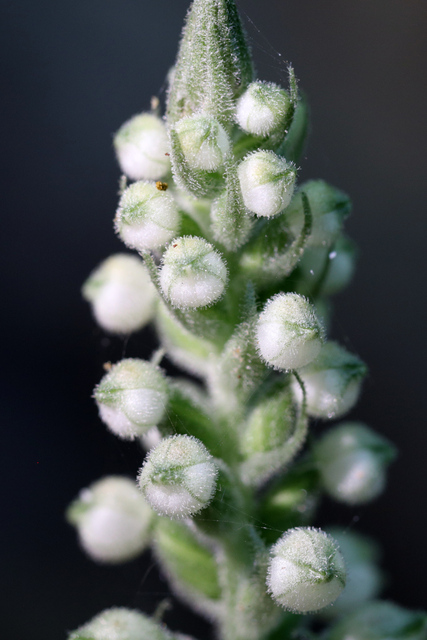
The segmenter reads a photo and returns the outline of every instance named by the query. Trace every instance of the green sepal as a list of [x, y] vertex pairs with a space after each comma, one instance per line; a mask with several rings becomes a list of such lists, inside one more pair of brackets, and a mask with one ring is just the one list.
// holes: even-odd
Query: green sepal
[[306, 526], [312, 522], [320, 498], [319, 477], [318, 472], [314, 466], [303, 462], [295, 467], [285, 476], [278, 479], [260, 498], [256, 517], [263, 525], [260, 529], [260, 533], [267, 544], [273, 544], [288, 529], [301, 526]]
[[298, 101], [288, 133], [277, 151], [278, 155], [285, 157], [288, 161], [292, 161], [298, 163], [304, 151], [309, 133], [309, 118], [310, 114], [309, 107], [306, 96], [303, 94]]
[[154, 540], [154, 547], [156, 556], [178, 593], [182, 590], [193, 592], [197, 600], [201, 596], [212, 600], [219, 600], [221, 593], [218, 575], [218, 570], [214, 556], [210, 550], [200, 542], [185, 524], [165, 518], [158, 518], [155, 529]]
[[194, 0], [188, 15], [169, 89], [167, 108], [167, 119], [169, 124], [173, 124], [183, 117], [202, 112], [217, 118], [226, 128], [233, 122], [236, 100], [246, 89], [253, 78], [253, 68], [249, 49], [234, 0]]
[[225, 167], [226, 189], [212, 205], [211, 215], [212, 219], [211, 225], [214, 238], [220, 243], [229, 251], [235, 251], [247, 241], [254, 223], [254, 220], [247, 211], [243, 201], [240, 185], [237, 174], [237, 167], [235, 162], [232, 158], [228, 158]]
[[302, 193], [304, 223], [299, 234], [292, 239], [287, 222], [286, 212], [270, 220], [263, 220], [259, 222], [252, 239], [245, 248], [240, 260], [240, 265], [244, 272], [259, 285], [264, 286], [272, 282], [277, 282], [290, 275], [297, 265], [302, 256], [312, 228], [312, 219], [311, 204], [306, 195]]

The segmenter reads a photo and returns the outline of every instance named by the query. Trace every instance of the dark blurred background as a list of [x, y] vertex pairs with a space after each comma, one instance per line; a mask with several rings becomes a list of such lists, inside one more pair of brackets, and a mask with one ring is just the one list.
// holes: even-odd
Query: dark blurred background
[[[188, 0], [10, 0], [1, 2], [0, 36], [3, 95], [2, 204], [4, 219], [0, 236], [3, 280], [2, 441], [5, 496], [1, 534], [3, 595], [2, 638], [9, 640], [57, 640], [108, 605], [136, 606], [151, 613], [168, 590], [148, 555], [121, 568], [97, 567], [82, 555], [62, 513], [81, 488], [108, 472], [133, 475], [142, 461], [139, 450], [108, 435], [98, 419], [90, 393], [102, 375], [102, 363], [125, 355], [148, 357], [153, 339], [149, 332], [132, 336], [125, 346], [119, 339], [109, 340], [96, 328], [80, 295], [80, 285], [94, 266], [111, 253], [124, 249], [112, 231], [119, 173], [112, 150], [112, 135], [130, 115], [149, 108], [150, 96], [158, 94], [174, 57]], [[425, 607], [426, 402], [425, 199], [427, 4], [422, 0], [327, 0], [240, 0], [239, 7], [254, 23], [245, 20], [261, 79], [285, 82], [285, 60], [292, 61], [312, 107], [312, 133], [301, 177], [321, 177], [352, 194], [355, 210], [346, 227], [361, 249], [358, 271], [352, 286], [337, 298], [333, 336], [360, 355], [371, 367], [362, 399], [351, 417], [364, 420], [397, 444], [401, 454], [391, 470], [387, 493], [372, 505], [359, 509], [343, 509], [327, 503], [323, 518], [374, 535], [382, 541], [385, 567], [391, 578], [386, 595], [410, 607]], [[186, 616], [176, 604], [166, 620], [175, 628], [196, 632], [198, 621]]]

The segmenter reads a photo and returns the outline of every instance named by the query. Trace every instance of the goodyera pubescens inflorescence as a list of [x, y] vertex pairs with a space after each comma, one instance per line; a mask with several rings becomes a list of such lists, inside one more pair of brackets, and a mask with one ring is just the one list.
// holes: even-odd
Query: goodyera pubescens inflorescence
[[[107, 475], [82, 491], [67, 511], [68, 521], [76, 527], [82, 549], [96, 562], [114, 564], [131, 560], [150, 546], [174, 594], [211, 621], [220, 640], [286, 640], [292, 637], [320, 638], [310, 627], [314, 620], [323, 625], [322, 640], [426, 639], [427, 616], [406, 611], [391, 603], [375, 601], [384, 581], [374, 543], [356, 532], [314, 528], [316, 512], [322, 493], [346, 505], [360, 505], [375, 499], [384, 489], [387, 467], [395, 453], [390, 443], [363, 423], [342, 421], [323, 432], [321, 422], [341, 418], [356, 406], [366, 372], [364, 361], [330, 338], [331, 297], [348, 284], [353, 274], [356, 250], [342, 228], [352, 206], [348, 195], [321, 179], [298, 183], [298, 173], [306, 138], [308, 107], [300, 92], [293, 68], [289, 64], [287, 88], [257, 78], [234, 0], [193, 0], [174, 67], [170, 70], [165, 114], [162, 118], [159, 99], [152, 99], [152, 110], [132, 116], [118, 131], [113, 141], [122, 176], [114, 221], [115, 232], [131, 252], [112, 256], [95, 269], [82, 289], [98, 324], [105, 332], [125, 337], [152, 322], [161, 346], [149, 362], [132, 356], [109, 365], [93, 391], [101, 420], [115, 437], [140, 443], [148, 452], [135, 479]], [[152, 618], [131, 609], [109, 608], [69, 635], [71, 640], [191, 640]], [[159, 366], [165, 356], [193, 378], [172, 378]]]

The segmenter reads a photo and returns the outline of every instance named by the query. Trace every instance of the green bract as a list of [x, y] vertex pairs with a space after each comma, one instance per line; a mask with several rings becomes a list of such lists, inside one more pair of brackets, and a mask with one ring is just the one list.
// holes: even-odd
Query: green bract
[[[135, 482], [106, 479], [84, 490], [67, 513], [88, 553], [95, 561], [116, 562], [133, 559], [148, 543], [175, 595], [212, 623], [217, 640], [286, 640], [303, 637], [324, 640], [425, 640], [425, 614], [412, 614], [387, 603], [372, 603], [383, 584], [374, 549], [363, 537], [335, 529], [334, 537], [314, 527], [323, 494], [351, 506], [374, 500], [383, 489], [393, 449], [386, 439], [359, 423], [344, 423], [319, 434], [317, 421], [335, 419], [354, 409], [367, 371], [363, 361], [333, 340], [331, 295], [339, 293], [352, 279], [356, 250], [344, 233], [345, 219], [352, 209], [348, 195], [319, 178], [296, 184], [309, 128], [307, 99], [300, 94], [294, 68], [289, 64], [286, 87], [256, 77], [235, 0], [194, 0], [188, 13], [176, 61], [167, 78], [168, 90], [164, 117], [158, 99], [152, 98], [152, 112], [134, 116], [119, 129], [114, 144], [122, 173], [114, 228], [126, 245], [141, 255], [114, 255], [91, 274], [83, 290], [98, 323], [108, 332], [128, 335], [152, 321], [160, 345], [148, 362], [132, 356], [110, 366], [94, 393], [101, 418], [116, 436], [142, 443], [140, 472]], [[108, 609], [72, 634], [68, 640], [190, 640], [161, 626], [162, 595], [153, 619], [126, 609]], [[174, 379], [158, 368], [164, 357], [191, 377]], [[131, 341], [122, 351], [137, 357], [138, 344]], [[323, 630], [313, 616], [295, 615], [318, 612]]]

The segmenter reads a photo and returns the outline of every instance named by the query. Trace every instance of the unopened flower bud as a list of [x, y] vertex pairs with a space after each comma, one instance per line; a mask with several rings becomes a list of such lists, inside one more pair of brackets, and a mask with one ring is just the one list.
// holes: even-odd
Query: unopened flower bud
[[344, 588], [346, 580], [346, 573], [344, 560], [335, 541], [328, 535], [319, 529], [309, 528], [295, 528], [286, 532], [272, 548], [267, 583], [271, 594], [276, 602], [288, 610], [298, 613], [305, 613], [319, 610], [335, 601]]
[[67, 513], [68, 519], [77, 529], [81, 545], [88, 555], [96, 561], [106, 563], [119, 563], [128, 561], [139, 555], [147, 545], [149, 540], [149, 531], [153, 514], [150, 508], [132, 481], [126, 478], [115, 476], [110, 476], [98, 481], [88, 488], [81, 491], [79, 496], [70, 506]]
[[90, 621], [69, 635], [68, 640], [172, 640], [173, 636], [165, 627], [160, 625], [153, 620], [137, 611], [125, 608], [111, 608], [100, 613]]
[[[348, 412], [356, 403], [360, 393], [362, 381], [367, 372], [366, 365], [355, 355], [350, 353], [336, 342], [330, 341], [323, 346], [318, 357], [299, 372], [305, 387], [307, 407], [307, 413], [313, 417], [327, 419], [338, 418]], [[297, 398], [302, 402], [302, 392], [299, 384], [293, 383], [294, 392]]]
[[167, 384], [161, 371], [151, 363], [138, 359], [124, 359], [116, 364], [102, 379], [100, 383], [95, 389], [94, 394], [99, 410], [100, 416], [103, 421], [114, 434], [123, 439], [133, 439], [146, 433], [160, 422], [165, 412], [168, 394]]
[[311, 180], [301, 185], [298, 192], [292, 200], [286, 212], [286, 218], [293, 235], [299, 236], [304, 224], [304, 209], [301, 194], [305, 193], [309, 201], [312, 214], [312, 230], [307, 242], [307, 246], [330, 246], [340, 233], [345, 219], [351, 211], [351, 201], [346, 194], [322, 180]]
[[280, 293], [268, 300], [259, 318], [256, 332], [258, 347], [260, 355], [265, 362], [274, 368], [283, 370], [298, 369], [309, 363], [319, 354], [323, 341], [323, 329], [317, 317], [313, 306], [302, 296], [292, 293]]
[[142, 251], [158, 249], [175, 236], [179, 229], [180, 217], [174, 198], [166, 191], [160, 190], [152, 183], [140, 181], [129, 186], [124, 192], [120, 200], [115, 222], [116, 231], [127, 246]]
[[365, 604], [353, 614], [347, 615], [338, 621], [326, 635], [326, 640], [389, 640], [393, 639], [406, 640], [424, 640], [427, 636], [427, 616], [426, 612], [407, 610], [391, 602], [383, 601], [376, 601]]
[[186, 518], [199, 512], [207, 506], [211, 500], [216, 488], [217, 469], [212, 457], [202, 442], [193, 437], [184, 435], [179, 435], [164, 439], [155, 449], [151, 450], [142, 467], [138, 479], [139, 485], [147, 501], [158, 514], [176, 519]]
[[274, 83], [269, 83], [260, 81], [252, 82], [237, 103], [236, 120], [240, 127], [245, 131], [252, 134], [265, 137], [269, 135], [276, 130], [283, 126], [290, 104], [289, 96], [287, 92]]
[[82, 292], [85, 299], [92, 304], [93, 313], [97, 322], [105, 331], [122, 334], [139, 330], [151, 321], [154, 312], [156, 293], [145, 267], [141, 260], [135, 256], [124, 254], [116, 254], [104, 261], [89, 277], [83, 286]]
[[124, 174], [133, 180], [156, 180], [166, 176], [170, 169], [170, 161], [167, 155], [169, 146], [166, 128], [161, 119], [151, 113], [145, 113], [135, 116], [123, 124], [115, 136], [114, 144], [120, 167]]
[[217, 170], [224, 164], [225, 158], [230, 150], [230, 143], [226, 132], [222, 125], [214, 118], [204, 115], [194, 115], [189, 117], [185, 117], [178, 121], [175, 128], [185, 159], [191, 169], [212, 172]]
[[270, 151], [256, 151], [245, 158], [238, 167], [238, 174], [244, 203], [249, 211], [259, 216], [270, 217], [277, 215], [289, 205], [293, 194], [296, 175], [296, 170], [294, 165]]
[[191, 236], [179, 237], [172, 242], [163, 257], [163, 263], [160, 273], [160, 285], [167, 299], [175, 306], [181, 309], [196, 308], [206, 306], [215, 302], [220, 298], [224, 290], [227, 278], [227, 271], [224, 261], [212, 245], [202, 238]]
[[392, 461], [395, 455], [393, 446], [384, 438], [375, 433], [363, 424], [349, 422], [340, 425], [330, 430], [315, 446], [314, 452], [323, 485], [328, 494], [336, 500], [351, 505], [363, 504], [376, 498], [382, 492], [386, 480], [385, 471], [388, 463]]

